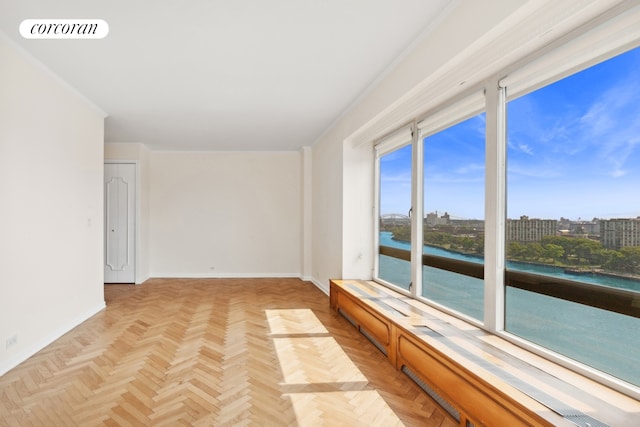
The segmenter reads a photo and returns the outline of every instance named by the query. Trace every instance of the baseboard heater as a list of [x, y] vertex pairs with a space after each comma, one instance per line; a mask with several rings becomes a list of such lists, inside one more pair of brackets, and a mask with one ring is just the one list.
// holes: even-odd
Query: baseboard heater
[[[400, 370], [404, 373], [426, 393], [435, 401], [446, 411], [459, 423], [461, 418], [459, 411], [453, 407], [450, 403], [441, 396], [427, 384], [415, 373], [409, 368], [404, 364]], [[466, 427], [475, 427], [471, 422], [467, 421]]]
[[359, 326], [356, 321], [355, 321], [346, 313], [342, 310], [338, 308], [338, 313], [340, 314], [350, 323], [377, 348], [385, 357], [389, 356], [384, 346], [380, 343], [369, 333], [364, 329]]

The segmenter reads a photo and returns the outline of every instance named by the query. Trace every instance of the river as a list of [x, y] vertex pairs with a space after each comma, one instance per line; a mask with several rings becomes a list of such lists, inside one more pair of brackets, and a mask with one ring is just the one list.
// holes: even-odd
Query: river
[[[636, 385], [640, 387], [640, 319], [508, 287], [506, 293], [505, 327], [507, 331]], [[484, 284], [481, 280], [429, 267], [423, 267], [423, 296], [479, 320], [483, 319]], [[507, 268], [606, 286], [629, 289], [640, 291], [640, 281], [597, 275], [578, 276], [565, 273], [563, 268], [507, 261]], [[380, 277], [407, 289], [410, 275], [410, 266], [408, 262], [381, 255], [380, 260]], [[482, 258], [425, 246], [425, 253], [479, 263], [483, 262]], [[393, 240], [390, 232], [380, 232], [380, 244], [410, 250], [410, 243]]]

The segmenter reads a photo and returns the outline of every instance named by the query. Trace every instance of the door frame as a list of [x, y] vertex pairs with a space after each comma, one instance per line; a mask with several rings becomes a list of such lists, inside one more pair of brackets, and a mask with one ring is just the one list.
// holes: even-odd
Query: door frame
[[[105, 159], [103, 163], [106, 164], [133, 164], [135, 167], [135, 177], [136, 181], [135, 186], [135, 216], [134, 221], [135, 227], [134, 240], [133, 244], [134, 248], [135, 265], [134, 272], [134, 284], [140, 284], [141, 275], [139, 274], [140, 258], [140, 246], [138, 243], [141, 238], [140, 216], [141, 208], [141, 199], [140, 166], [138, 160], [127, 160]], [[104, 250], [106, 239], [106, 237], [103, 229], [103, 239], [102, 243], [103, 249], [103, 255], [102, 259], [103, 265], [105, 258]], [[106, 219], [106, 206], [104, 203], [105, 197], [103, 184], [103, 213]], [[104, 179], [104, 167], [103, 169], [103, 181]]]

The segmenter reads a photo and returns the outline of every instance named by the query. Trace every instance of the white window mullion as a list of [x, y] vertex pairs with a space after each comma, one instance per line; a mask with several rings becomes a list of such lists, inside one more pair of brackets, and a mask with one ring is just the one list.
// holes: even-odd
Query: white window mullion
[[500, 87], [496, 84], [489, 84], [486, 91], [486, 140], [485, 215], [485, 236], [484, 285], [485, 289], [484, 306], [484, 323], [486, 328], [491, 331], [500, 331], [504, 329], [504, 309], [505, 287], [504, 280], [505, 246], [506, 192], [506, 124], [505, 89]]
[[412, 243], [411, 247], [412, 253], [411, 257], [412, 261], [411, 276], [412, 285], [411, 290], [412, 297], [420, 296], [422, 291], [422, 263], [423, 241], [423, 233], [422, 229], [423, 223], [423, 181], [423, 146], [419, 138], [419, 133], [415, 121], [412, 126], [412, 214], [411, 218], [412, 234]]
[[372, 278], [377, 278], [379, 270], [379, 255], [380, 237], [379, 239], [380, 231], [380, 157], [379, 152], [374, 146], [374, 151], [373, 155], [374, 159], [374, 203], [372, 209], [374, 234], [373, 238], [374, 246], [373, 266], [372, 273]]

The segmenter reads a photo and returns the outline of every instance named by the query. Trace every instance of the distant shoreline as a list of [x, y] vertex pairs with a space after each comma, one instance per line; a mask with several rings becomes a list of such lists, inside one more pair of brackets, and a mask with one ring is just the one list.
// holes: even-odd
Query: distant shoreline
[[[555, 268], [561, 270], [566, 274], [578, 276], [586, 275], [608, 277], [636, 282], [640, 282], [640, 276], [631, 274], [619, 273], [598, 269], [588, 267], [584, 268], [561, 266], [536, 262], [516, 260], [508, 260], [509, 262]], [[476, 253], [471, 253], [454, 250], [431, 244], [424, 244], [423, 246], [436, 248], [442, 250], [453, 253], [480, 259], [484, 259], [484, 256]], [[391, 239], [395, 241], [409, 244], [412, 242], [405, 240], [396, 238], [392, 235]]]

